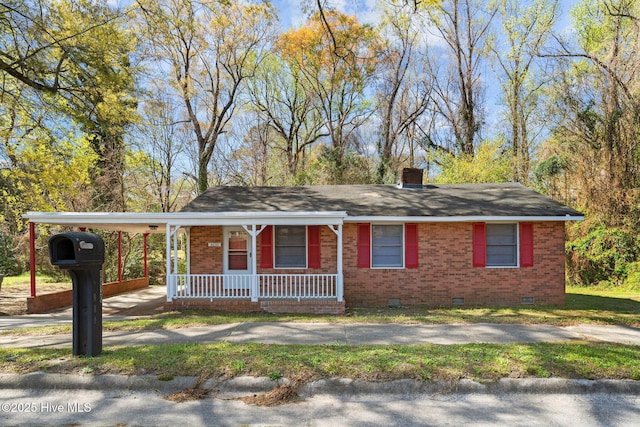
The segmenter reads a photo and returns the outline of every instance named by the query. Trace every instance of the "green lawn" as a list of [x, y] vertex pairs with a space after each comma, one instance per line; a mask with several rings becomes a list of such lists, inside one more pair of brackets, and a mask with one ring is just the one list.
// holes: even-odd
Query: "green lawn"
[[[30, 274], [28, 271], [16, 276], [5, 276], [2, 283], [2, 287], [11, 287], [18, 286], [25, 287], [30, 286]], [[61, 276], [58, 277], [54, 276], [48, 275], [38, 272], [37, 277], [37, 283], [42, 284], [52, 284], [71, 285], [71, 279], [67, 277]]]
[[[491, 381], [504, 377], [553, 377], [599, 379], [640, 379], [640, 346], [584, 342], [566, 343], [514, 344], [473, 344], [446, 346], [432, 345], [370, 345], [364, 346], [320, 345], [212, 344], [174, 344], [134, 347], [108, 347], [96, 358], [72, 357], [69, 349], [0, 349], [0, 372], [31, 372], [36, 371], [97, 374], [114, 373], [130, 375], [154, 374], [164, 379], [179, 375], [228, 378], [241, 375], [298, 378], [305, 380], [332, 377], [344, 377], [373, 381], [407, 378], [434, 381], [457, 381], [462, 378]], [[350, 311], [348, 316], [259, 315], [216, 314], [196, 311], [164, 313], [149, 318], [103, 323], [106, 331], [170, 328], [235, 322], [268, 321], [407, 323], [470, 323], [483, 322], [506, 323], [541, 323], [559, 325], [586, 323], [640, 325], [640, 291], [627, 290], [571, 288], [567, 292], [567, 305], [563, 307], [459, 308], [436, 309], [423, 307], [359, 309]], [[32, 328], [19, 333], [71, 333], [71, 325], [60, 327]]]
[[582, 342], [574, 343], [511, 344], [423, 345], [374, 345], [358, 346], [336, 345], [282, 345], [218, 343], [214, 344], [173, 344], [137, 347], [107, 347], [100, 356], [92, 358], [72, 357], [69, 349], [0, 349], [0, 371], [24, 373], [38, 371], [48, 372], [135, 375], [151, 373], [165, 379], [180, 375], [197, 376], [204, 378], [229, 378], [242, 375], [312, 379], [340, 377], [373, 381], [383, 381], [404, 378], [432, 381], [457, 381], [462, 378], [484, 381], [493, 381], [499, 378], [552, 377], [598, 379], [629, 379], [640, 380], [640, 346]]
[[[216, 313], [203, 311], [190, 311], [162, 313], [149, 318], [145, 318], [121, 321], [105, 321], [103, 327], [105, 331], [135, 331], [153, 329], [173, 329], [183, 327], [246, 322], [281, 321], [343, 323], [428, 323], [432, 324], [471, 323], [498, 323], [543, 324], [566, 326], [584, 323], [640, 326], [640, 291], [612, 289], [567, 288], [567, 304], [561, 307], [543, 306], [500, 307], [438, 308], [425, 307], [350, 309], [347, 316], [289, 315]], [[40, 328], [24, 328], [0, 332], [1, 335], [14, 334], [24, 335], [70, 333], [71, 325]]]
[[240, 322], [285, 321], [342, 323], [429, 323], [433, 324], [456, 323], [500, 323], [545, 324], [564, 326], [583, 323], [614, 324], [640, 326], [640, 291], [590, 291], [584, 288], [570, 288], [567, 292], [567, 304], [561, 307], [543, 306], [500, 307], [436, 308], [429, 307], [349, 309], [347, 316], [243, 314], [216, 314], [200, 311], [189, 311], [178, 313], [164, 313], [153, 318], [118, 322], [105, 322], [105, 330], [134, 330], [164, 328], [175, 328]]

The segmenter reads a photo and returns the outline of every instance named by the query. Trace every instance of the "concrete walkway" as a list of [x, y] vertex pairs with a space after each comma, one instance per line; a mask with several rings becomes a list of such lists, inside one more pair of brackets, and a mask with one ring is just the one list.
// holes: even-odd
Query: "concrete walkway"
[[[251, 322], [176, 329], [161, 329], [138, 332], [103, 332], [103, 346], [126, 345], [140, 345], [170, 343], [212, 343], [216, 342], [282, 344], [336, 344], [353, 345], [376, 344], [417, 344], [428, 343], [445, 345], [475, 343], [518, 343], [588, 341], [607, 341], [625, 344], [640, 345], [640, 328], [624, 326], [582, 325], [563, 327], [547, 325], [475, 324], [433, 325], [425, 324], [373, 324], [339, 323]], [[165, 300], [165, 287], [153, 287], [105, 299], [103, 303], [103, 320], [124, 320], [156, 312]], [[0, 331], [24, 327], [71, 324], [71, 309], [65, 309], [50, 314], [0, 317]], [[0, 335], [0, 347], [8, 348], [29, 347], [71, 347], [71, 333], [65, 334], [36, 336]]]
[[[628, 344], [640, 345], [640, 328], [613, 326], [584, 325], [568, 327], [559, 327], [544, 325], [472, 324], [440, 325], [366, 324], [303, 323], [286, 322], [250, 322], [175, 329], [161, 329], [138, 332], [103, 332], [103, 346], [131, 346], [173, 343], [214, 343], [218, 342], [280, 344], [335, 344], [354, 345], [377, 344], [419, 344], [428, 343], [445, 345], [475, 343], [503, 343], [563, 342], [585, 340], [606, 341]], [[0, 347], [8, 348], [31, 347], [71, 347], [71, 333], [56, 335], [28, 336], [0, 335]]]
[[[151, 315], [162, 312], [162, 304], [166, 301], [166, 288], [161, 286], [155, 286], [121, 294], [103, 299], [103, 320], [108, 321], [115, 321]], [[54, 325], [67, 324], [72, 322], [72, 308], [68, 307], [43, 314], [36, 314], [13, 316], [0, 316], [0, 331], [24, 327], [34, 327]]]

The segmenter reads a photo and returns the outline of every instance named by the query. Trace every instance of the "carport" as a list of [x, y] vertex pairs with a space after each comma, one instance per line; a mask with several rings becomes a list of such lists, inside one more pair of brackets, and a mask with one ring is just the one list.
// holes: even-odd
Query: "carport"
[[[167, 214], [150, 213], [117, 213], [95, 212], [29, 212], [23, 217], [29, 221], [30, 282], [30, 296], [27, 300], [28, 309], [29, 313], [37, 313], [70, 305], [71, 291], [65, 291], [42, 295], [37, 295], [36, 258], [36, 250], [35, 245], [37, 224], [42, 224], [71, 227], [82, 231], [101, 230], [118, 232], [117, 257], [118, 272], [116, 282], [107, 283], [103, 284], [103, 296], [106, 297], [148, 286], [149, 282], [148, 271], [148, 235], [155, 233], [161, 234], [165, 232], [167, 220]], [[141, 234], [143, 241], [143, 277], [123, 281], [122, 242], [122, 233]]]

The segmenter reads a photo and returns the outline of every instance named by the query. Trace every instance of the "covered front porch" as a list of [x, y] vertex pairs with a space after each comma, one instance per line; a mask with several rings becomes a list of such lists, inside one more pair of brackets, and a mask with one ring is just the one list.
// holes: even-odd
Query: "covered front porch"
[[[208, 308], [226, 311], [258, 311], [304, 313], [344, 313], [343, 256], [342, 230], [346, 212], [240, 212], [194, 213], [188, 212], [166, 213], [29, 213], [25, 216], [32, 222], [61, 225], [87, 230], [98, 229], [146, 233], [166, 233], [166, 308]], [[307, 255], [304, 266], [280, 266], [276, 260], [269, 266], [263, 261], [271, 257], [296, 257], [295, 247], [285, 248], [280, 252], [266, 249], [267, 234], [288, 228], [314, 230], [314, 238], [311, 233], [305, 236], [304, 247], [305, 251], [317, 251], [320, 257], [320, 247], [330, 246], [331, 250], [324, 253], [322, 267]]]
[[[310, 212], [302, 213], [263, 212], [208, 215], [204, 214], [189, 218], [176, 218], [166, 223], [167, 249], [167, 306], [178, 307], [214, 307], [219, 309], [237, 311], [274, 310], [298, 312], [304, 307], [312, 307], [312, 312], [318, 312], [318, 307], [331, 302], [340, 303], [340, 312], [344, 312], [344, 294], [342, 269], [342, 229], [345, 212]], [[299, 239], [300, 246], [277, 245], [279, 238]], [[324, 262], [319, 261], [322, 246], [331, 246], [331, 260], [327, 259], [328, 254], [324, 254]], [[186, 266], [180, 263], [180, 248], [185, 252]], [[254, 304], [238, 303], [243, 300]], [[179, 238], [182, 232], [187, 239]]]

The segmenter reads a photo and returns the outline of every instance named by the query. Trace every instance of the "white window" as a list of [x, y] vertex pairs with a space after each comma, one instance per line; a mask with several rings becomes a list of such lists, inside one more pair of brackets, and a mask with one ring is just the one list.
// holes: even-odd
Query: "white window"
[[373, 224], [371, 227], [372, 267], [377, 268], [400, 268], [404, 266], [404, 232], [403, 225], [377, 225]]
[[306, 268], [307, 263], [306, 256], [306, 226], [275, 226], [275, 268]]
[[486, 266], [498, 266], [502, 267], [517, 266], [517, 256], [518, 252], [517, 245], [518, 240], [517, 229], [517, 224], [486, 224]]

